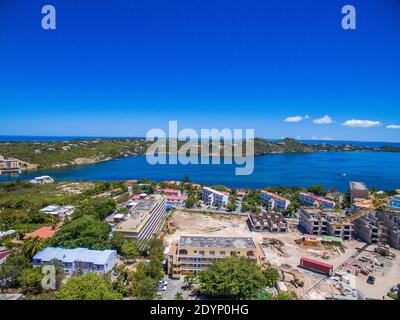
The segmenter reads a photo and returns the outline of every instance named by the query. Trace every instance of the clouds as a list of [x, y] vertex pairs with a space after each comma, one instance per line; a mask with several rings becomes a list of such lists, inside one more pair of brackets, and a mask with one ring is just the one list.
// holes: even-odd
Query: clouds
[[288, 117], [283, 121], [287, 122], [291, 122], [294, 123], [302, 121], [305, 117], [299, 116], [290, 116], [292, 117]]
[[333, 122], [332, 118], [328, 115], [326, 115], [318, 119], [313, 120], [313, 123], [322, 125], [323, 124], [331, 124]]
[[315, 140], [329, 141], [333, 140], [333, 139], [327, 136], [318, 137], [314, 136], [310, 139]]
[[382, 125], [380, 121], [362, 120], [358, 120], [352, 119], [353, 120], [348, 120], [343, 123], [342, 126], [344, 126], [352, 128], [369, 128], [378, 126]]
[[400, 129], [400, 125], [396, 125], [392, 124], [391, 125], [387, 125], [386, 128], [391, 129]]

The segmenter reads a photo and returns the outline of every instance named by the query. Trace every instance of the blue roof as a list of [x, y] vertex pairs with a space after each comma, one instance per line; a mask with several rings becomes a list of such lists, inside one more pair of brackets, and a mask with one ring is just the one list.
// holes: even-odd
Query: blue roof
[[53, 260], [57, 260], [61, 261], [65, 263], [71, 263], [77, 261], [85, 262], [89, 262], [98, 265], [104, 265], [109, 258], [112, 254], [116, 254], [116, 250], [92, 250], [84, 248], [67, 249], [61, 248], [47, 247], [37, 253], [32, 259], [39, 260], [43, 262], [50, 262]]

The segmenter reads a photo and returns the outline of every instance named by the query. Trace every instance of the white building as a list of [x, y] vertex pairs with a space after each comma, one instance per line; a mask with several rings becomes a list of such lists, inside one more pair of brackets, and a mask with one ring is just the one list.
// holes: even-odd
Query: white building
[[70, 275], [78, 273], [83, 273], [96, 272], [102, 274], [110, 272], [117, 262], [117, 252], [114, 250], [92, 250], [84, 248], [67, 249], [61, 248], [48, 247], [38, 252], [32, 259], [33, 266], [36, 267], [46, 264], [51, 264], [55, 262], [61, 263], [65, 274]]
[[40, 210], [40, 212], [48, 214], [57, 217], [59, 221], [63, 221], [71, 216], [75, 210], [75, 207], [70, 205], [66, 206], [52, 205], [50, 205]]
[[229, 197], [229, 195], [223, 192], [218, 191], [208, 187], [203, 187], [202, 190], [201, 200], [206, 204], [219, 207], [222, 207], [227, 205]]
[[165, 198], [166, 202], [166, 206], [179, 207], [181, 207], [183, 204], [183, 196], [179, 195], [166, 195]]
[[260, 194], [260, 198], [264, 201], [268, 203], [268, 208], [272, 210], [276, 207], [280, 209], [286, 210], [289, 206], [290, 205], [290, 201], [289, 200], [278, 195], [273, 193], [262, 190]]
[[35, 184], [47, 184], [54, 183], [54, 179], [53, 179], [49, 176], [39, 176], [41, 177], [37, 177], [29, 181], [30, 183]]

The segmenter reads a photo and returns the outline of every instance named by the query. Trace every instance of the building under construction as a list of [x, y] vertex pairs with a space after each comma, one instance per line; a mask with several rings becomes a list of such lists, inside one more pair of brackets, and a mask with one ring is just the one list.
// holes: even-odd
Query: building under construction
[[281, 213], [275, 212], [265, 212], [260, 214], [252, 213], [248, 215], [248, 223], [250, 230], [255, 231], [260, 231], [281, 232], [286, 232], [288, 228], [288, 224], [286, 220]]
[[299, 226], [305, 233], [315, 235], [327, 235], [331, 236], [338, 237], [344, 240], [351, 240], [353, 228], [353, 224], [349, 222], [345, 222], [341, 221], [347, 216], [343, 213], [332, 209], [323, 209], [307, 207], [301, 207], [300, 212], [300, 217]]

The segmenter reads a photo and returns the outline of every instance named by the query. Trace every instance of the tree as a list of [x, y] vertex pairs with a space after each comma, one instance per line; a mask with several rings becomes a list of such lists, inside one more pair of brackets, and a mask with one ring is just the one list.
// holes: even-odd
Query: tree
[[181, 292], [177, 292], [174, 297], [174, 300], [184, 300], [183, 296]]
[[25, 291], [33, 294], [37, 294], [41, 292], [42, 290], [41, 282], [43, 277], [41, 270], [41, 268], [30, 268], [28, 269], [24, 269], [21, 274], [18, 278], [18, 280], [21, 286], [24, 290]]
[[41, 238], [37, 237], [33, 237], [35, 238], [31, 238], [24, 242], [24, 243], [22, 247], [22, 251], [28, 258], [32, 258], [37, 252], [41, 250], [45, 243], [45, 240]]
[[318, 195], [325, 196], [326, 193], [323, 186], [319, 185], [313, 185], [307, 188], [307, 192], [308, 192]]
[[196, 202], [196, 199], [194, 197], [190, 197], [186, 199], [185, 203], [185, 207], [188, 208], [193, 208]]
[[110, 247], [109, 234], [109, 226], [105, 222], [96, 220], [96, 218], [89, 216], [82, 216], [82, 217], [71, 221], [64, 225], [49, 242], [50, 245], [55, 246], [59, 246], [67, 248], [85, 247], [91, 249], [105, 249]]
[[155, 288], [157, 284], [157, 280], [154, 279], [150, 277], [144, 277], [146, 278], [137, 281], [134, 286], [134, 294], [137, 299], [142, 300], [150, 300], [154, 298], [155, 292]]
[[236, 210], [237, 208], [237, 206], [233, 203], [231, 202], [227, 204], [227, 210], [230, 212], [232, 212]]
[[60, 291], [56, 295], [57, 299], [62, 300], [122, 300], [122, 294], [113, 290], [111, 283], [103, 276], [96, 273], [88, 273], [83, 275], [77, 275], [73, 276], [68, 280], [66, 284], [61, 287]]
[[122, 246], [121, 251], [122, 254], [125, 258], [129, 259], [133, 259], [140, 255], [140, 253], [135, 242], [131, 239], [126, 239]]
[[262, 271], [254, 262], [242, 257], [230, 257], [228, 258], [215, 261], [208, 269], [200, 273], [199, 277], [200, 287], [200, 292], [212, 298], [245, 299], [249, 299], [254, 297], [257, 291], [265, 286], [265, 280]]
[[21, 254], [16, 254], [18, 255], [13, 255], [9, 257], [6, 261], [0, 268], [0, 284], [1, 288], [16, 288], [20, 285], [19, 278], [22, 274], [25, 269], [31, 268], [31, 264], [29, 260], [25, 255]]
[[272, 287], [276, 285], [279, 279], [279, 273], [277, 269], [273, 267], [268, 267], [267, 269], [263, 271], [264, 278], [265, 280], [265, 284], [270, 287]]
[[272, 300], [297, 300], [298, 298], [295, 292], [291, 291], [282, 291], [275, 295], [271, 296], [267, 299]]

